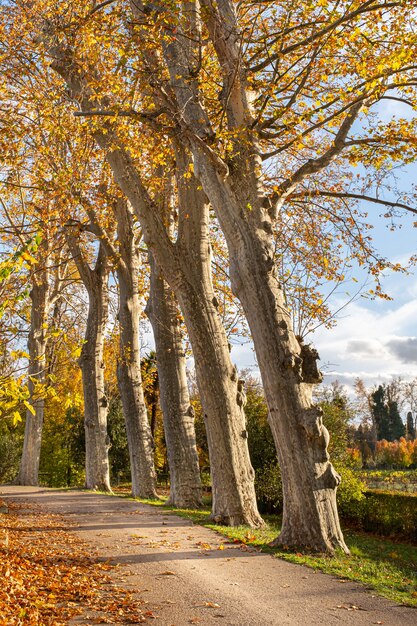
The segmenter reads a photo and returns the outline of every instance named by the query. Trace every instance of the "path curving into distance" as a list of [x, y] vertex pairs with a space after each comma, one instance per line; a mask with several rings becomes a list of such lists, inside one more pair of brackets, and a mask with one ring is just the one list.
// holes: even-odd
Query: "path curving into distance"
[[[62, 515], [76, 526], [70, 530], [98, 551], [100, 557], [119, 565], [110, 574], [118, 586], [131, 590], [147, 601], [146, 609], [159, 616], [151, 621], [157, 626], [185, 626], [192, 623], [201, 626], [331, 626], [335, 625], [368, 626], [372, 624], [387, 626], [417, 626], [417, 609], [393, 605], [390, 601], [373, 595], [362, 586], [263, 554], [249, 547], [227, 544], [225, 538], [208, 529], [154, 507], [126, 499], [80, 491], [63, 491], [34, 487], [0, 486], [0, 494], [4, 500], [40, 506], [43, 510]], [[74, 625], [89, 623], [81, 617], [69, 622]]]

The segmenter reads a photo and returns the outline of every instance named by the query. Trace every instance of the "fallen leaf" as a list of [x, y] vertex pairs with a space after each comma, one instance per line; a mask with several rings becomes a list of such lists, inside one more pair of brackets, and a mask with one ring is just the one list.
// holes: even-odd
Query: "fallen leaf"
[[24, 507], [15, 504], [10, 506], [10, 511], [6, 523], [12, 547], [7, 551], [0, 549], [0, 596], [1, 618], [3, 624], [15, 624], [16, 617], [28, 624], [52, 624], [56, 626], [63, 626], [77, 614], [84, 623], [139, 623], [146, 621], [140, 607], [142, 600], [135, 600], [128, 591], [115, 585], [105, 572], [116, 569], [108, 562], [104, 562], [96, 556], [97, 552], [69, 531], [74, 527], [64, 517], [43, 511], [39, 506], [32, 506], [25, 503]]

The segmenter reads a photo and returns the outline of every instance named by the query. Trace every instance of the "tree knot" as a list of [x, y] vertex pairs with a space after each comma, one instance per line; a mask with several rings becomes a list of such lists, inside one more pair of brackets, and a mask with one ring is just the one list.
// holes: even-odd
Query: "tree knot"
[[320, 359], [318, 352], [311, 344], [304, 344], [302, 337], [297, 337], [301, 349], [300, 356], [302, 361], [301, 370], [302, 381], [309, 384], [318, 384], [322, 382], [323, 376], [318, 367], [317, 361]]
[[243, 408], [246, 404], [247, 400], [246, 394], [244, 388], [244, 381], [243, 379], [239, 379], [237, 385], [237, 390], [236, 401], [238, 405], [239, 406]]

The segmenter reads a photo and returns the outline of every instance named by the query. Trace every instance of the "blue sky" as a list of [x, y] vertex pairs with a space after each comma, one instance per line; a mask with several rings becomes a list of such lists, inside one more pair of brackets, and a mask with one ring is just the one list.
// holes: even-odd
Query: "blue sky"
[[[341, 312], [336, 328], [329, 331], [321, 328], [315, 333], [313, 338], [318, 348], [329, 381], [335, 378], [348, 385], [358, 376], [364, 379], [368, 385], [383, 382], [388, 382], [392, 377], [400, 375], [405, 378], [413, 378], [417, 376], [417, 279], [415, 271], [407, 275], [389, 272], [383, 281], [384, 290], [394, 299], [392, 301], [359, 299]], [[380, 251], [393, 261], [405, 261], [410, 256], [417, 253], [417, 229], [412, 226], [414, 219], [410, 216], [405, 216], [402, 220], [404, 227], [393, 232], [389, 232], [384, 225], [383, 219], [379, 218], [374, 231], [374, 235]]]
[[[405, 379], [417, 378], [417, 267], [408, 274], [387, 272], [382, 281], [383, 290], [394, 300], [371, 299], [360, 297], [343, 309], [338, 316], [336, 328], [328, 329], [321, 327], [307, 337], [314, 344], [321, 356], [321, 367], [325, 375], [325, 384], [337, 379], [351, 390], [356, 377], [363, 378], [367, 386], [387, 382], [399, 375]], [[375, 246], [379, 253], [393, 262], [407, 263], [410, 256], [417, 254], [417, 229], [412, 224], [417, 221], [417, 215], [409, 213], [395, 220], [397, 228], [390, 232], [388, 220], [382, 217], [384, 207], [368, 203], [362, 207], [369, 213], [367, 221], [373, 224], [372, 235]], [[411, 118], [416, 114], [409, 106], [391, 101], [385, 101], [377, 106], [378, 117], [384, 123], [393, 118]], [[417, 182], [417, 162], [395, 172], [398, 189], [409, 192]], [[233, 347], [232, 356], [240, 368], [248, 367], [256, 372], [257, 368], [252, 348], [249, 344]], [[336, 310], [347, 301], [346, 296], [335, 295], [330, 302], [332, 310]], [[356, 271], [355, 276], [360, 284], [366, 280], [366, 275]], [[356, 286], [353, 282], [347, 290], [353, 294]], [[373, 286], [370, 281], [367, 290]]]
[[[394, 299], [390, 301], [379, 299], [372, 300], [362, 297], [345, 307], [339, 314], [336, 327], [329, 329], [321, 327], [307, 337], [318, 349], [321, 359], [321, 367], [325, 375], [325, 384], [337, 379], [350, 389], [356, 377], [362, 378], [368, 386], [390, 381], [394, 377], [400, 375], [405, 379], [417, 377], [417, 271], [407, 274], [388, 272], [382, 281], [383, 288]], [[379, 252], [394, 262], [401, 261], [405, 262], [410, 256], [417, 253], [417, 228], [412, 227], [417, 216], [406, 215], [399, 220], [403, 227], [391, 232], [387, 227], [387, 222], [379, 216], [379, 208], [368, 207], [374, 225], [373, 236]], [[232, 347], [232, 357], [240, 368], [250, 368], [255, 374], [257, 367], [251, 343]], [[332, 301], [332, 308], [336, 309], [346, 301], [346, 297], [336, 296]], [[411, 180], [412, 174], [410, 169], [407, 177]]]

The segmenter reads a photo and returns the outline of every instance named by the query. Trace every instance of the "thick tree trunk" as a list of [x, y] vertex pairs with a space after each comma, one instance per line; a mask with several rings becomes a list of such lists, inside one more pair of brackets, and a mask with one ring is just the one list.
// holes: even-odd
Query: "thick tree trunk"
[[68, 232], [67, 236], [70, 249], [88, 294], [88, 314], [84, 341], [79, 362], [82, 373], [84, 404], [85, 447], [86, 451], [86, 488], [104, 491], [111, 491], [110, 483], [108, 451], [110, 445], [107, 433], [107, 421], [108, 403], [105, 393], [103, 353], [104, 349], [105, 330], [108, 318], [108, 280], [109, 272], [107, 256], [102, 243], [100, 245], [95, 266], [93, 270], [83, 258], [80, 246], [74, 235]]
[[194, 412], [190, 402], [187, 382], [185, 358], [178, 306], [174, 295], [165, 281], [150, 252], [149, 257], [151, 266], [150, 291], [146, 312], [152, 325], [155, 342], [160, 393], [160, 399], [164, 423], [164, 428], [170, 474], [170, 493], [168, 504], [181, 508], [196, 508], [202, 505], [202, 493], [194, 424]]
[[117, 373], [125, 420], [130, 459], [132, 483], [132, 495], [136, 497], [149, 498], [156, 498], [156, 476], [154, 464], [154, 445], [144, 397], [140, 365], [140, 347], [139, 324], [141, 310], [138, 289], [139, 265], [139, 256], [136, 250], [133, 228], [132, 217], [128, 211], [125, 200], [120, 200], [117, 205], [116, 212], [118, 223], [118, 237], [121, 260], [116, 267], [119, 285], [119, 296], [120, 354]]
[[38, 485], [38, 479], [44, 412], [44, 400], [42, 392], [37, 398], [37, 385], [43, 385], [45, 381], [46, 367], [47, 327], [48, 313], [50, 304], [49, 283], [49, 273], [47, 268], [36, 276], [30, 295], [32, 303], [31, 308], [31, 323], [28, 340], [29, 361], [28, 376], [28, 385], [30, 396], [30, 405], [33, 410], [27, 409], [26, 414], [25, 432], [23, 448], [19, 472], [15, 482], [20, 485]]
[[197, 381], [203, 408], [208, 441], [212, 486], [212, 517], [217, 522], [232, 525], [247, 524], [258, 527], [262, 522], [257, 509], [254, 487], [254, 472], [250, 462], [247, 441], [247, 435], [244, 411], [245, 397], [242, 381], [238, 379], [237, 369], [231, 362], [227, 337], [216, 310], [216, 306], [206, 299], [207, 293], [204, 289], [184, 285], [178, 295], [193, 349]]
[[[207, 163], [199, 163], [201, 153], [197, 152], [197, 163], [204, 187], [217, 211], [226, 237], [230, 261], [230, 275], [233, 292], [240, 299], [251, 331], [269, 410], [269, 421], [274, 437], [281, 469], [284, 495], [283, 527], [275, 543], [290, 546], [306, 546], [315, 550], [332, 552], [336, 546], [348, 552], [339, 523], [336, 501], [336, 491], [340, 478], [331, 464], [327, 450], [329, 434], [322, 422], [321, 409], [312, 403], [312, 389], [314, 384], [321, 382], [322, 377], [317, 367], [318, 353], [294, 334], [289, 313], [285, 306], [284, 294], [277, 278], [273, 255], [273, 243], [271, 219], [258, 190], [240, 180], [223, 182]], [[239, 222], [233, 217], [240, 214]]]
[[329, 434], [322, 422], [322, 410], [312, 404], [312, 386], [322, 378], [316, 364], [318, 355], [316, 351], [296, 338], [292, 330], [290, 316], [285, 307], [283, 295], [272, 272], [265, 272], [266, 267], [257, 256], [255, 250], [260, 248], [259, 243], [252, 239], [249, 253], [247, 248], [234, 257], [231, 266], [232, 285], [245, 311], [252, 334], [269, 409], [269, 421], [277, 448], [282, 477], [284, 496], [283, 523], [281, 533], [275, 543], [290, 546], [309, 546], [314, 550], [331, 551], [337, 546], [347, 551], [338, 519], [336, 500], [336, 488], [341, 482], [330, 461], [327, 449]]

